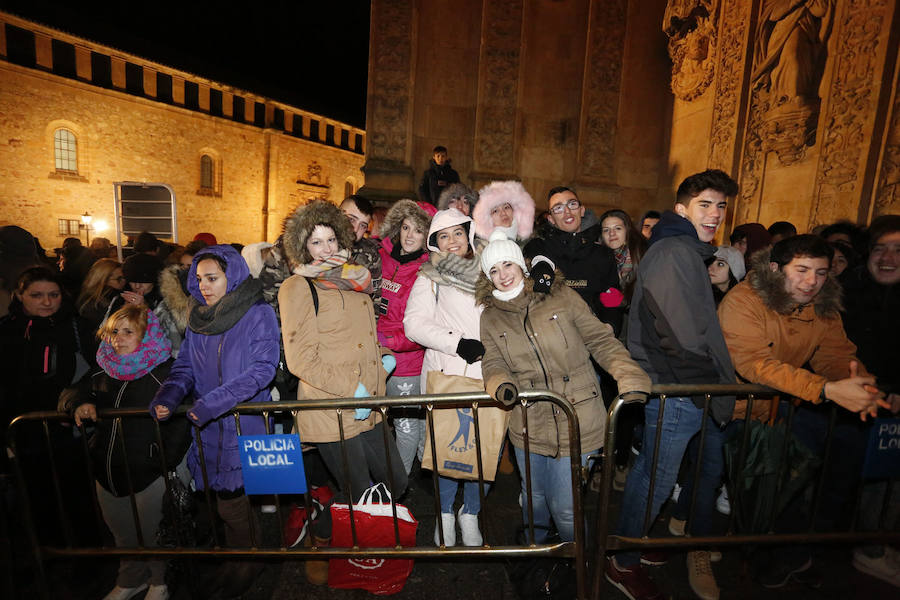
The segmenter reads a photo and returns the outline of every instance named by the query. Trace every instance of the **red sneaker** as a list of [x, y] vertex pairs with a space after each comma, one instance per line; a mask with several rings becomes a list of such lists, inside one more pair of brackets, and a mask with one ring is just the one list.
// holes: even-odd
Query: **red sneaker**
[[667, 564], [669, 557], [669, 553], [665, 551], [655, 550], [641, 552], [640, 560], [641, 564], [651, 566], [661, 566]]
[[631, 600], [663, 600], [663, 596], [657, 587], [640, 564], [627, 568], [620, 568], [612, 557], [608, 562], [605, 573], [605, 578]]

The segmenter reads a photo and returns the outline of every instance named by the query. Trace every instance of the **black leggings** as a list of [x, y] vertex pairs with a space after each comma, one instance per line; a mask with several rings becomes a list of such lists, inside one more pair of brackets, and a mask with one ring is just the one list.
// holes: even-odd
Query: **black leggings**
[[[388, 473], [384, 442], [384, 423], [380, 422], [373, 429], [345, 441], [349, 468], [349, 478], [354, 500], [358, 501], [364, 491], [374, 483], [386, 483], [395, 499], [400, 497], [405, 491], [407, 484], [407, 475], [393, 437], [388, 434], [388, 451], [393, 477], [393, 483], [388, 483]], [[340, 490], [339, 498], [345, 502], [349, 494], [345, 488], [347, 481], [343, 468], [343, 460], [340, 442], [317, 443], [316, 445], [322, 458], [335, 480]]]

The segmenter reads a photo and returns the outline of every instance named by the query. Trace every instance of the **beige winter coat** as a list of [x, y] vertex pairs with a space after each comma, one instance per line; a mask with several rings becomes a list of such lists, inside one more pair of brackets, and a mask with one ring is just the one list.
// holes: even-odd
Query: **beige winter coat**
[[[298, 399], [345, 398], [352, 397], [360, 381], [372, 396], [384, 396], [386, 374], [381, 363], [381, 351], [376, 339], [376, 326], [371, 298], [366, 294], [359, 292], [317, 289], [320, 310], [316, 315], [309, 287], [304, 277], [295, 274], [282, 284], [278, 297], [280, 306], [285, 354], [288, 369], [299, 378]], [[303, 442], [333, 442], [340, 440], [336, 412], [332, 410], [299, 411], [300, 437]], [[379, 411], [373, 411], [367, 420], [355, 420], [353, 408], [343, 411], [344, 435], [347, 440], [373, 428], [380, 419]]]
[[[491, 295], [493, 285], [484, 277], [479, 284], [476, 296], [485, 307], [481, 320], [481, 340], [485, 347], [482, 369], [487, 393], [494, 397], [500, 384], [513, 383], [519, 391], [549, 389], [561, 395], [574, 405], [580, 426], [582, 454], [603, 447], [607, 416], [596, 374], [590, 360], [591, 356], [618, 381], [620, 393], [635, 391], [650, 392], [650, 378], [631, 358], [624, 346], [617, 340], [609, 326], [597, 319], [579, 295], [564, 284], [564, 278], [557, 275], [550, 294], [534, 294], [532, 279], [526, 278], [524, 291], [510, 302], [499, 301]], [[569, 455], [569, 434], [566, 416], [555, 405], [540, 400], [528, 407], [529, 441], [530, 452], [553, 457]], [[509, 436], [515, 447], [524, 448], [523, 409], [518, 403], [513, 410], [509, 424]]]

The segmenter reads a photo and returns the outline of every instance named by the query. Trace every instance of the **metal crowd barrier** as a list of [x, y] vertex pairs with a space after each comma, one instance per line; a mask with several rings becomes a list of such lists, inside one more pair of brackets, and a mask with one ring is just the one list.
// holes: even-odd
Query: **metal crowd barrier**
[[[392, 505], [396, 546], [389, 548], [359, 547], [350, 501], [350, 517], [353, 548], [313, 547], [288, 548], [284, 535], [284, 518], [278, 496], [275, 496], [276, 515], [281, 539], [278, 547], [223, 548], [213, 526], [213, 547], [189, 547], [181, 545], [173, 548], [145, 547], [130, 476], [127, 477], [133, 517], [139, 540], [139, 547], [76, 547], [64, 506], [65, 499], [59, 483], [56, 458], [50, 442], [49, 423], [72, 421], [66, 414], [54, 412], [33, 412], [18, 417], [9, 425], [7, 444], [15, 474], [20, 482], [24, 512], [22, 516], [31, 542], [39, 583], [45, 583], [44, 561], [51, 557], [96, 557], [107, 556], [148, 558], [222, 556], [226, 557], [322, 559], [333, 558], [409, 558], [413, 559], [559, 557], [573, 559], [577, 578], [578, 598], [586, 599], [588, 579], [585, 544], [586, 528], [575, 526], [575, 541], [535, 545], [531, 491], [531, 455], [526, 434], [524, 451], [527, 460], [523, 475], [527, 486], [528, 540], [533, 543], [525, 545], [493, 546], [486, 542], [482, 547], [405, 547], [400, 544], [396, 505], [392, 498]], [[271, 417], [276, 413], [293, 412], [295, 424], [299, 410], [333, 409], [338, 417], [346, 491], [351, 499], [362, 490], [350, 490], [347, 453], [341, 416], [343, 411], [366, 407], [379, 411], [386, 425], [388, 408], [416, 405], [426, 408], [433, 463], [437, 464], [433, 415], [433, 410], [466, 406], [472, 407], [478, 462], [479, 493], [484, 503], [483, 459], [477, 406], [498, 406], [490, 397], [482, 393], [458, 393], [438, 395], [287, 401], [239, 404], [232, 412], [239, 434], [241, 415], [263, 415], [267, 434], [272, 434]], [[17, 430], [30, 421], [42, 424], [59, 519], [64, 525], [65, 547], [44, 545], [39, 540], [20, 463], [17, 459]], [[562, 397], [551, 392], [525, 391], [518, 396], [522, 406], [534, 401], [553, 403], [568, 420], [571, 464], [574, 523], [584, 523], [583, 485], [586, 474], [580, 463], [581, 448], [579, 424], [573, 405]], [[118, 451], [126, 452], [121, 423], [122, 419], [151, 418], [145, 409], [111, 409], [98, 412], [99, 419], [115, 419], [119, 424]], [[98, 531], [104, 531], [104, 525], [96, 495], [86, 432], [82, 424], [81, 437]], [[215, 523], [202, 446], [198, 444], [210, 523]], [[158, 424], [155, 425], [159, 447], [161, 472], [170, 471]], [[383, 426], [389, 489], [394, 480], [391, 463], [388, 457], [389, 427]], [[437, 473], [433, 475], [435, 514], [441, 514]], [[181, 406], [172, 418], [183, 418], [191, 406]], [[312, 514], [310, 494], [304, 495], [307, 516]], [[526, 409], [523, 430], [527, 434], [528, 422]], [[194, 433], [199, 442], [199, 430], [195, 428]]]
[[[610, 511], [615, 469], [614, 451], [620, 413], [626, 405], [646, 402], [647, 397], [642, 394], [626, 394], [615, 399], [609, 409], [604, 449], [611, 449], [604, 453], [597, 528], [597, 549], [593, 562], [592, 598], [600, 598], [605, 561], [608, 554], [626, 550], [648, 550], [658, 548], [683, 549], [735, 546], [789, 544], [815, 544], [839, 542], [897, 542], [900, 538], [900, 531], [861, 531], [857, 529], [857, 519], [865, 481], [860, 478], [852, 508], [850, 528], [845, 531], [816, 531], [816, 521], [822, 501], [822, 496], [838, 413], [843, 409], [831, 403], [823, 453], [812, 495], [813, 499], [808, 526], [801, 533], [777, 533], [773, 530], [776, 519], [774, 503], [768, 518], [768, 530], [763, 533], [742, 533], [735, 524], [742, 497], [730, 495], [731, 508], [726, 533], [722, 535], [692, 536], [688, 530], [679, 537], [650, 537], [656, 515], [651, 515], [651, 500], [655, 489], [660, 444], [666, 400], [671, 398], [703, 396], [704, 400], [703, 419], [699, 437], [698, 459], [693, 468], [694, 484], [686, 523], [690, 523], [695, 514], [698, 483], [701, 475], [703, 449], [710, 420], [709, 415], [711, 397], [732, 395], [748, 399], [743, 423], [749, 423], [755, 402], [766, 401], [779, 402], [779, 391], [760, 385], [694, 384], [662, 384], [653, 386], [651, 396], [659, 396], [660, 404], [653, 455], [650, 466], [650, 484], [641, 537], [627, 537], [614, 534]], [[790, 466], [786, 458], [797, 405], [784, 401], [788, 413], [784, 418], [787, 434], [782, 447], [774, 494], [778, 494], [786, 470]], [[750, 427], [743, 426], [737, 460], [740, 467], [738, 481], [742, 478], [750, 439]], [[891, 502], [891, 485], [887, 485], [878, 522], [883, 523]]]

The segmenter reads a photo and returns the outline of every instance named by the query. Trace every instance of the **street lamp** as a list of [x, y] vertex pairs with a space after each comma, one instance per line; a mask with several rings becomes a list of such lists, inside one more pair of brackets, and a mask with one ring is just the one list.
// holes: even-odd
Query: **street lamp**
[[86, 211], [81, 217], [81, 223], [80, 227], [85, 230], [86, 238], [86, 244], [89, 248], [90, 244], [90, 228], [92, 220], [92, 216]]

